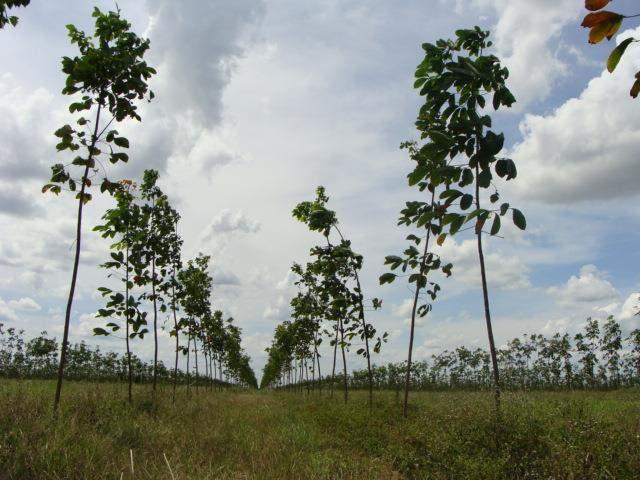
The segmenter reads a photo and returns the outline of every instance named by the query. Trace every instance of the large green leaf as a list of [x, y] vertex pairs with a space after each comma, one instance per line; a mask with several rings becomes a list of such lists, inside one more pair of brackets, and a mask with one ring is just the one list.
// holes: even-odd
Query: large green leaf
[[514, 223], [519, 229], [524, 230], [526, 229], [526, 219], [525, 217], [520, 210], [514, 208], [513, 211], [513, 221]]
[[608, 59], [607, 64], [607, 70], [611, 73], [615, 70], [626, 50], [631, 43], [636, 40], [633, 38], [628, 38], [622, 42], [613, 50]]

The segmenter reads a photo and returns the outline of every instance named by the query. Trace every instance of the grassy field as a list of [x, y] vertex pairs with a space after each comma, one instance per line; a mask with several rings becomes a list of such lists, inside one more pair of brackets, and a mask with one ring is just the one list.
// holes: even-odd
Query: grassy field
[[124, 386], [68, 382], [63, 393], [63, 408], [58, 420], [50, 416], [54, 383], [42, 381], [3, 381], [0, 385], [0, 479], [413, 479], [623, 479], [640, 478], [640, 391], [505, 394], [501, 423], [495, 423], [490, 394], [457, 392], [414, 394], [410, 420], [403, 421], [395, 394], [388, 392], [377, 393], [374, 410], [369, 413], [365, 393], [355, 393], [346, 407], [337, 395], [334, 401], [315, 395], [263, 392], [203, 392], [189, 396], [181, 390], [174, 408], [168, 386], [155, 405], [148, 387], [137, 387], [133, 407], [126, 404]]

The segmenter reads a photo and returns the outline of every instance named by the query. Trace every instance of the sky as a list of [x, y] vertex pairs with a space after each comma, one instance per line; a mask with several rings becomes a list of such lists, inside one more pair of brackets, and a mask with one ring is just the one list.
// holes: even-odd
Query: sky
[[[529, 224], [525, 233], [506, 227], [503, 237], [485, 241], [494, 332], [499, 345], [525, 333], [577, 332], [588, 318], [617, 317], [626, 333], [640, 325], [635, 313], [640, 295], [640, 212], [637, 207], [640, 191], [640, 104], [627, 94], [640, 65], [640, 48], [631, 47], [613, 76], [604, 70], [605, 59], [615, 43], [634, 34], [631, 20], [615, 39], [598, 46], [587, 45], [587, 31], [579, 26], [584, 10], [580, 0], [304, 0], [121, 1], [117, 2], [136, 32], [151, 39], [148, 62], [159, 70], [151, 85], [157, 99], [141, 107], [143, 122], [118, 126], [131, 140], [130, 164], [107, 168], [110, 179], [139, 178], [146, 167], [160, 170], [160, 185], [180, 212], [185, 260], [201, 252], [212, 255], [213, 306], [234, 317], [243, 332], [243, 343], [259, 376], [275, 326], [289, 317], [289, 299], [296, 293], [289, 270], [293, 262], [306, 263], [310, 248], [323, 240], [292, 218], [291, 210], [298, 202], [312, 199], [317, 185], [325, 185], [342, 230], [364, 256], [362, 279], [366, 298], [383, 298], [383, 308], [369, 317], [377, 330], [389, 332], [389, 341], [373, 362], [402, 361], [406, 354], [412, 290], [405, 284], [378, 286], [385, 256], [403, 251], [409, 230], [395, 226], [404, 202], [422, 197], [406, 185], [411, 163], [399, 143], [419, 138], [413, 125], [422, 99], [412, 87], [413, 71], [423, 58], [422, 45], [476, 24], [493, 32], [496, 53], [511, 70], [508, 84], [518, 101], [512, 110], [495, 115], [495, 127], [506, 134], [507, 153], [518, 164], [518, 179], [500, 186], [501, 197], [524, 212]], [[90, 32], [92, 3], [78, 0], [36, 1], [19, 12], [19, 27], [0, 30], [0, 322], [36, 336], [42, 329], [61, 338], [74, 251], [75, 205], [71, 195], [45, 196], [39, 190], [49, 178], [49, 166], [59, 161], [53, 131], [72, 120], [66, 108], [73, 100], [62, 95], [61, 56], [75, 54], [65, 35], [68, 22]], [[476, 245], [471, 236], [447, 240], [438, 253], [455, 266], [453, 278], [441, 281], [442, 292], [429, 317], [418, 320], [415, 359], [421, 360], [448, 347], [487, 347]], [[102, 301], [95, 290], [108, 282], [98, 265], [108, 258], [108, 244], [91, 230], [114, 201], [97, 194], [86, 210], [78, 288], [72, 314], [70, 339], [122, 352], [122, 339], [93, 337], [92, 330], [103, 324], [94, 316]], [[151, 336], [134, 345], [134, 352], [148, 360], [154, 350]], [[161, 332], [161, 358], [170, 363], [172, 347], [167, 332]], [[632, 0], [618, 0], [615, 11], [636, 14]], [[113, 1], [94, 1], [103, 11], [116, 8]], [[363, 366], [352, 357], [354, 369]]]

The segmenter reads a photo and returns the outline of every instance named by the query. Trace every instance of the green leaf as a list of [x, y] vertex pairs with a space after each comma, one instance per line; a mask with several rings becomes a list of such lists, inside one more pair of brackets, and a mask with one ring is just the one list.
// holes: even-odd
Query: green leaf
[[494, 220], [490, 231], [490, 235], [497, 235], [499, 232], [501, 227], [501, 223], [500, 216], [498, 215], [494, 215]]
[[388, 283], [390, 284], [394, 282], [397, 276], [395, 274], [391, 273], [386, 273], [382, 275], [379, 278], [380, 285], [383, 285]]
[[468, 209], [472, 206], [473, 200], [473, 195], [469, 194], [466, 194], [462, 196], [460, 203], [460, 207], [463, 211]]
[[503, 148], [505, 139], [504, 134], [496, 135], [493, 131], [488, 131], [484, 139], [484, 145], [487, 151], [485, 153], [491, 156], [497, 155]]
[[93, 331], [94, 335], [98, 336], [100, 335], [107, 336], [110, 334], [105, 329], [101, 328], [94, 328]]
[[628, 38], [622, 42], [613, 50], [608, 59], [607, 64], [607, 68], [610, 73], [614, 72], [626, 50], [631, 43], [636, 40], [633, 38]]
[[491, 185], [492, 175], [490, 171], [488, 170], [485, 170], [481, 171], [477, 178], [478, 185], [482, 188], [487, 188]]
[[422, 239], [413, 234], [411, 234], [406, 237], [406, 240], [415, 242], [418, 246], [420, 244], [421, 240]]
[[526, 221], [525, 217], [520, 210], [514, 208], [513, 211], [513, 221], [514, 223], [519, 229], [524, 230], [526, 229]]
[[466, 221], [466, 217], [463, 215], [457, 215], [452, 221], [450, 226], [449, 231], [451, 235], [455, 235], [460, 229]]
[[118, 146], [124, 148], [129, 148], [129, 142], [127, 138], [123, 137], [118, 137], [114, 139], [114, 143]]

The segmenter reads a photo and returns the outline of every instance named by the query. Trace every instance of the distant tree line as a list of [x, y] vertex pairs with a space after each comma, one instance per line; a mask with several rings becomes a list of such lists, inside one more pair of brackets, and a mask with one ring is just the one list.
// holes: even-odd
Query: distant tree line
[[[59, 356], [59, 344], [56, 338], [50, 337], [46, 331], [30, 339], [25, 338], [24, 331], [11, 327], [7, 328], [0, 322], [0, 377], [19, 379], [56, 379]], [[72, 380], [127, 382], [129, 374], [127, 355], [103, 350], [96, 346], [91, 346], [82, 341], [69, 346], [68, 351], [66, 378]], [[158, 382], [171, 383], [175, 380], [178, 384], [225, 387], [237, 386], [246, 387], [255, 387], [255, 377], [244, 368], [242, 360], [230, 355], [218, 364], [223, 368], [208, 371], [203, 375], [196, 376], [187, 370], [167, 368], [162, 361], [158, 361], [156, 370]], [[132, 381], [137, 384], [153, 382], [154, 364], [131, 354]]]
[[[497, 352], [499, 366], [503, 376], [504, 387], [511, 390], [550, 389], [608, 389], [640, 386], [640, 329], [635, 329], [625, 336], [615, 317], [611, 317], [601, 323], [594, 319], [588, 319], [583, 330], [575, 335], [556, 333], [551, 336], [532, 334], [513, 339]], [[431, 356], [430, 360], [416, 361], [411, 368], [411, 386], [417, 390], [468, 389], [492, 389], [491, 355], [487, 350], [480, 348], [472, 349], [462, 346], [451, 350], [446, 350]], [[374, 388], [400, 391], [404, 386], [407, 369], [406, 361], [379, 366], [372, 366]], [[319, 380], [312, 382], [295, 374], [295, 367], [285, 365], [280, 375], [271, 385], [276, 388], [291, 389], [316, 388], [319, 384]], [[354, 370], [347, 378], [350, 388], [361, 389], [369, 388], [369, 370]], [[342, 385], [345, 377], [341, 374], [321, 379], [327, 387], [331, 384]]]

